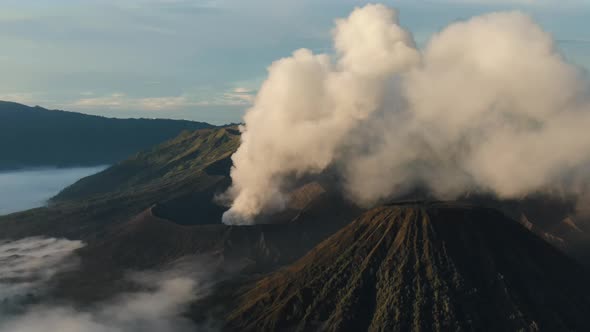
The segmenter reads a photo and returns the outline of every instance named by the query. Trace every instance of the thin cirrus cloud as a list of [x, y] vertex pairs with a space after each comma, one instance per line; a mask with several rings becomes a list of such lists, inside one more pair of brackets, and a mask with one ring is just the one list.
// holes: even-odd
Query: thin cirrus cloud
[[79, 109], [95, 109], [100, 107], [112, 110], [139, 110], [154, 111], [177, 110], [185, 108], [205, 106], [242, 106], [246, 107], [252, 104], [254, 97], [254, 90], [242, 87], [238, 87], [208, 99], [204, 99], [186, 94], [175, 96], [151, 97], [136, 97], [130, 96], [124, 93], [116, 93], [100, 96], [93, 96], [86, 92], [84, 97], [65, 105], [70, 108]]

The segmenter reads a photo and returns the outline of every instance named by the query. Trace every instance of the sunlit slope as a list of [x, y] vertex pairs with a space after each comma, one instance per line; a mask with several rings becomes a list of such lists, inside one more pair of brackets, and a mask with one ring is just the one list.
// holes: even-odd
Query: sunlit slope
[[228, 175], [231, 164], [230, 156], [237, 148], [239, 144], [239, 131], [235, 128], [229, 127], [218, 129], [207, 129], [190, 132], [184, 132], [175, 138], [137, 154], [95, 175], [87, 177], [66, 188], [52, 200], [54, 201], [79, 200], [106, 193], [111, 194], [118, 193], [147, 191], [179, 183], [188, 185], [191, 180], [201, 175], [218, 176]]

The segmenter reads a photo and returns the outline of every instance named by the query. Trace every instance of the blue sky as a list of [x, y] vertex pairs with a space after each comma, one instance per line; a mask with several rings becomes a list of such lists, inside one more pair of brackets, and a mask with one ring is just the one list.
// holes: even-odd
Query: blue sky
[[[221, 123], [239, 121], [242, 113], [247, 108], [266, 73], [266, 67], [274, 60], [288, 55], [297, 48], [306, 47], [318, 52], [330, 52], [330, 30], [334, 19], [346, 16], [354, 7], [364, 5], [365, 1], [343, 0], [302, 0], [294, 1], [272, 0], [0, 0], [2, 7], [0, 14], [0, 99], [114, 117], [149, 117], [180, 118]], [[570, 61], [586, 69], [590, 69], [590, 0], [410, 0], [404, 1], [380, 1], [399, 9], [402, 25], [411, 30], [419, 45], [423, 45], [430, 35], [451, 22], [487, 12], [505, 10], [520, 10], [530, 14], [548, 31], [554, 35], [559, 47]]]

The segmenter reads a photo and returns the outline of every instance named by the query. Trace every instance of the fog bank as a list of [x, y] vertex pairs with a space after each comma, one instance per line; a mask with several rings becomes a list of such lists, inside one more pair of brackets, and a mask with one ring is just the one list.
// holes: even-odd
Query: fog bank
[[7, 214], [32, 208], [43, 206], [47, 200], [57, 194], [61, 190], [67, 186], [82, 178], [96, 173], [106, 168], [108, 166], [97, 166], [95, 167], [88, 167], [55, 169], [55, 168], [0, 172], [0, 215]]

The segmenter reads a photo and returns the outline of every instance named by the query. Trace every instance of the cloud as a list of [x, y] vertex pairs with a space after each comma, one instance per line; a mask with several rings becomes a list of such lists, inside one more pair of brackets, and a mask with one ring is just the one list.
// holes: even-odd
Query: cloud
[[29, 93], [2, 93], [4, 94], [0, 94], [0, 100], [5, 101], [10, 101], [25, 104], [33, 105], [39, 102], [41, 98], [39, 98], [39, 94]]
[[186, 278], [177, 278], [163, 281], [155, 286], [155, 290], [150, 292], [130, 294], [123, 298], [90, 311], [83, 311], [68, 307], [57, 307], [43, 306], [35, 307], [27, 313], [14, 319], [9, 319], [0, 324], [0, 331], [21, 332], [56, 331], [110, 332], [121, 331], [194, 331], [194, 326], [189, 320], [178, 315], [178, 311], [183, 309], [192, 298], [195, 285], [193, 280]]
[[98, 108], [116, 110], [135, 110], [156, 111], [179, 110], [193, 107], [212, 106], [238, 106], [243, 105], [248, 106], [252, 104], [254, 98], [251, 90], [244, 88], [236, 88], [205, 99], [187, 94], [176, 96], [150, 97], [132, 97], [123, 93], [113, 93], [108, 95], [95, 97], [85, 97], [64, 105], [65, 106], [72, 109], [96, 109]]
[[[587, 101], [588, 85], [579, 76], [578, 70], [566, 63], [556, 51], [551, 37], [537, 26], [529, 17], [517, 12], [489, 14], [449, 26], [431, 40], [422, 56], [422, 64], [411, 71], [403, 80], [401, 91], [406, 107], [398, 112], [384, 112], [380, 125], [382, 136], [375, 141], [371, 152], [361, 155], [348, 165], [346, 173], [349, 189], [355, 198], [367, 203], [386, 197], [401, 188], [412, 186], [417, 182], [423, 183], [441, 197], [453, 197], [466, 191], [477, 190], [490, 191], [504, 198], [517, 198], [530, 193], [559, 185], [565, 176], [581, 171], [590, 157], [587, 153], [590, 141], [582, 128], [590, 123], [590, 115]], [[381, 175], [390, 179], [387, 184], [379, 183]], [[371, 173], [362, 171], [372, 165]], [[384, 126], [394, 126], [395, 130], [387, 130]]]
[[241, 146], [233, 157], [232, 186], [225, 196], [232, 206], [224, 216], [225, 223], [253, 223], [259, 214], [270, 213], [284, 208], [286, 193], [299, 177], [320, 174], [328, 169], [336, 170], [344, 183], [345, 194], [358, 203], [368, 206], [399, 195], [418, 186], [425, 187], [441, 198], [452, 198], [470, 191], [490, 192], [504, 198], [517, 198], [530, 193], [564, 187], [572, 178], [588, 183], [588, 166], [590, 162], [590, 138], [586, 129], [590, 124], [590, 88], [578, 69], [567, 63], [556, 50], [552, 38], [527, 16], [518, 12], [493, 13], [451, 24], [433, 37], [422, 52], [417, 50], [410, 34], [399, 26], [396, 11], [381, 5], [369, 5], [354, 10], [347, 19], [337, 21], [333, 36], [336, 55], [316, 54], [304, 49], [273, 63], [252, 108], [245, 115]]
[[3, 215], [42, 206], [46, 204], [47, 200], [56, 195], [65, 187], [84, 177], [94, 174], [107, 168], [107, 166], [99, 166], [95, 167], [66, 168], [52, 169], [50, 168], [0, 172], [0, 195], [6, 199], [0, 201], [0, 215]]
[[75, 109], [88, 109], [101, 108], [123, 110], [137, 109], [149, 111], [171, 110], [193, 106], [198, 106], [203, 104], [201, 103], [191, 101], [185, 96], [158, 97], [140, 98], [134, 98], [122, 93], [114, 93], [106, 96], [83, 98], [70, 103], [68, 106]]
[[31, 309], [26, 313], [11, 319], [5, 319], [0, 325], [0, 331], [21, 332], [54, 331], [82, 331], [86, 332], [147, 331], [161, 332], [172, 331], [194, 331], [195, 327], [190, 320], [179, 315], [191, 301], [195, 300], [194, 294], [197, 284], [193, 279], [179, 277], [170, 279], [164, 279], [150, 286], [154, 291], [125, 294], [117, 299], [87, 311], [65, 306], [38, 306]]
[[[0, 303], [6, 306], [15, 301], [20, 301], [23, 296], [35, 294], [43, 290], [42, 285], [58, 273], [77, 267], [77, 262], [74, 252], [85, 245], [80, 241], [72, 241], [65, 239], [34, 237], [30, 237], [15, 241], [0, 241]], [[2, 311], [0, 306], [0, 314]]]
[[189, 304], [209, 294], [215, 284], [221, 280], [216, 274], [222, 270], [221, 276], [230, 275], [233, 270], [224, 268], [219, 260], [209, 256], [186, 257], [158, 271], [143, 271], [130, 274], [129, 278], [144, 290], [121, 294], [110, 300], [87, 308], [79, 308], [62, 304], [43, 303], [31, 306], [24, 311], [2, 317], [0, 324], [0, 332], [74, 331], [97, 332], [142, 332], [214, 331], [218, 329], [213, 322], [197, 326], [189, 319], [183, 316]]
[[247, 88], [239, 87], [235, 88], [229, 92], [224, 93], [223, 95], [227, 103], [235, 105], [251, 105], [254, 101], [254, 91]]

